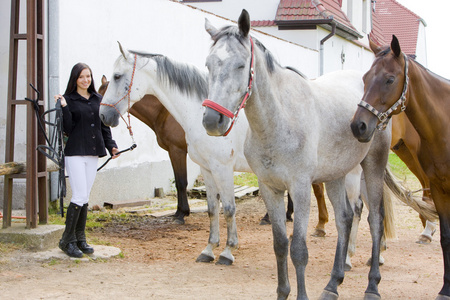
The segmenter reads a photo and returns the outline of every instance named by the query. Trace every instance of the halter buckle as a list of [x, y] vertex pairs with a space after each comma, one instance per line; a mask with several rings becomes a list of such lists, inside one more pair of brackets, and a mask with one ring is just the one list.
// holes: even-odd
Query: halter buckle
[[378, 118], [381, 123], [383, 123], [388, 119], [389, 115], [389, 114], [385, 112], [386, 113], [380, 113], [378, 116]]
[[406, 107], [405, 102], [406, 104], [406, 100], [404, 97], [401, 102], [401, 110], [402, 112], [405, 111]]

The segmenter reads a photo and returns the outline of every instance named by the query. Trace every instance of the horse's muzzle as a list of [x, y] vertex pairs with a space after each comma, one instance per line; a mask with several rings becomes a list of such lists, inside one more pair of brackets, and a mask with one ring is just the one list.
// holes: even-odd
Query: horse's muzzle
[[227, 131], [229, 122], [230, 119], [219, 112], [211, 108], [207, 107], [206, 108], [203, 115], [203, 125], [208, 135], [215, 136], [223, 136], [226, 131]]

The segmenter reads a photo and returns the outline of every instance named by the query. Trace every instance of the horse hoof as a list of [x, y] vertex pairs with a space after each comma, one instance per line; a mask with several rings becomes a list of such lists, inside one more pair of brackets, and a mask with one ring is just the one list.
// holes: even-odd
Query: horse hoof
[[347, 272], [347, 271], [351, 271], [352, 267], [352, 265], [347, 264], [346, 262], [344, 266], [344, 271]]
[[320, 296], [319, 300], [337, 300], [339, 297], [337, 293], [332, 292], [325, 290], [324, 290]]
[[210, 263], [210, 262], [214, 261], [214, 257], [209, 256], [202, 253], [196, 260], [196, 262]]
[[311, 236], [316, 237], [324, 237], [326, 236], [326, 232], [325, 230], [316, 228], [314, 232]]
[[421, 236], [420, 234], [418, 241], [417, 239], [416, 243], [421, 244], [430, 244], [432, 241], [432, 237], [427, 235], [422, 234]]
[[226, 265], [228, 266], [233, 264], [233, 261], [230, 259], [223, 256], [219, 256], [219, 258], [217, 262], [216, 261], [216, 265]]
[[450, 296], [446, 296], [446, 295], [439, 294], [435, 299], [436, 300], [450, 300]]
[[[380, 256], [379, 262], [379, 266], [380, 266], [384, 265], [384, 258]], [[372, 261], [372, 257], [371, 259], [370, 257], [366, 263], [367, 266], [371, 266]]]
[[365, 293], [364, 300], [377, 300], [381, 299], [381, 296], [379, 294], [369, 293]]
[[262, 220], [261, 218], [260, 225], [271, 225], [271, 224], [270, 220], [268, 220], [263, 218]]
[[173, 224], [180, 225], [184, 225], [185, 223], [184, 218], [180, 217], [182, 218], [174, 218], [173, 223]]

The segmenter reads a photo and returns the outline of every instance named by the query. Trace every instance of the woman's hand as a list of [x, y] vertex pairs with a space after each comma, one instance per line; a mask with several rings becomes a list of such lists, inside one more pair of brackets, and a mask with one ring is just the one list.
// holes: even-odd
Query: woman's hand
[[116, 153], [120, 152], [119, 149], [115, 148], [112, 148], [111, 153], [112, 151], [113, 157], [112, 155], [112, 159], [115, 159], [119, 157], [121, 155]]
[[64, 107], [68, 104], [67, 103], [65, 99], [62, 95], [58, 94], [59, 95], [55, 95], [54, 98], [56, 103], [59, 98], [61, 101], [61, 106]]

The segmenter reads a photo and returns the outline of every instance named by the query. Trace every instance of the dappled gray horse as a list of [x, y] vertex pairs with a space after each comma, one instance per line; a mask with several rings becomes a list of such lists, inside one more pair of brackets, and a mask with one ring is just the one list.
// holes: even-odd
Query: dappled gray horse
[[322, 294], [322, 299], [336, 299], [338, 295], [337, 288], [344, 278], [344, 265], [353, 214], [352, 208], [347, 198], [344, 183], [346, 174], [360, 163], [366, 179], [369, 207], [369, 220], [372, 239], [372, 259], [365, 299], [379, 299], [378, 284], [381, 278], [379, 267], [380, 242], [383, 231], [383, 179], [388, 157], [391, 131], [377, 132], [373, 138], [373, 143], [360, 143], [354, 138], [350, 129], [350, 121], [363, 94], [362, 73], [346, 71], [335, 72], [313, 80], [305, 79], [289, 69], [280, 66], [266, 48], [258, 41], [250, 36], [250, 17], [244, 9], [236, 26], [228, 26], [218, 30], [207, 21], [206, 28], [214, 41], [206, 61], [209, 72], [209, 99], [204, 102], [206, 107], [203, 118], [203, 124], [209, 135], [220, 136], [229, 130], [230, 121], [244, 105], [249, 125], [244, 153], [251, 168], [258, 177], [260, 190], [271, 218], [278, 275], [278, 299], [286, 299], [290, 292], [287, 267], [289, 241], [287, 237], [284, 207], [284, 194], [287, 189], [294, 201], [294, 229], [290, 248], [292, 261], [296, 269], [298, 294], [296, 299], [307, 299], [305, 283], [305, 270], [308, 260], [306, 238], [310, 207], [310, 187], [312, 183], [325, 182], [328, 195], [335, 212], [338, 238], [334, 263], [330, 279]]

